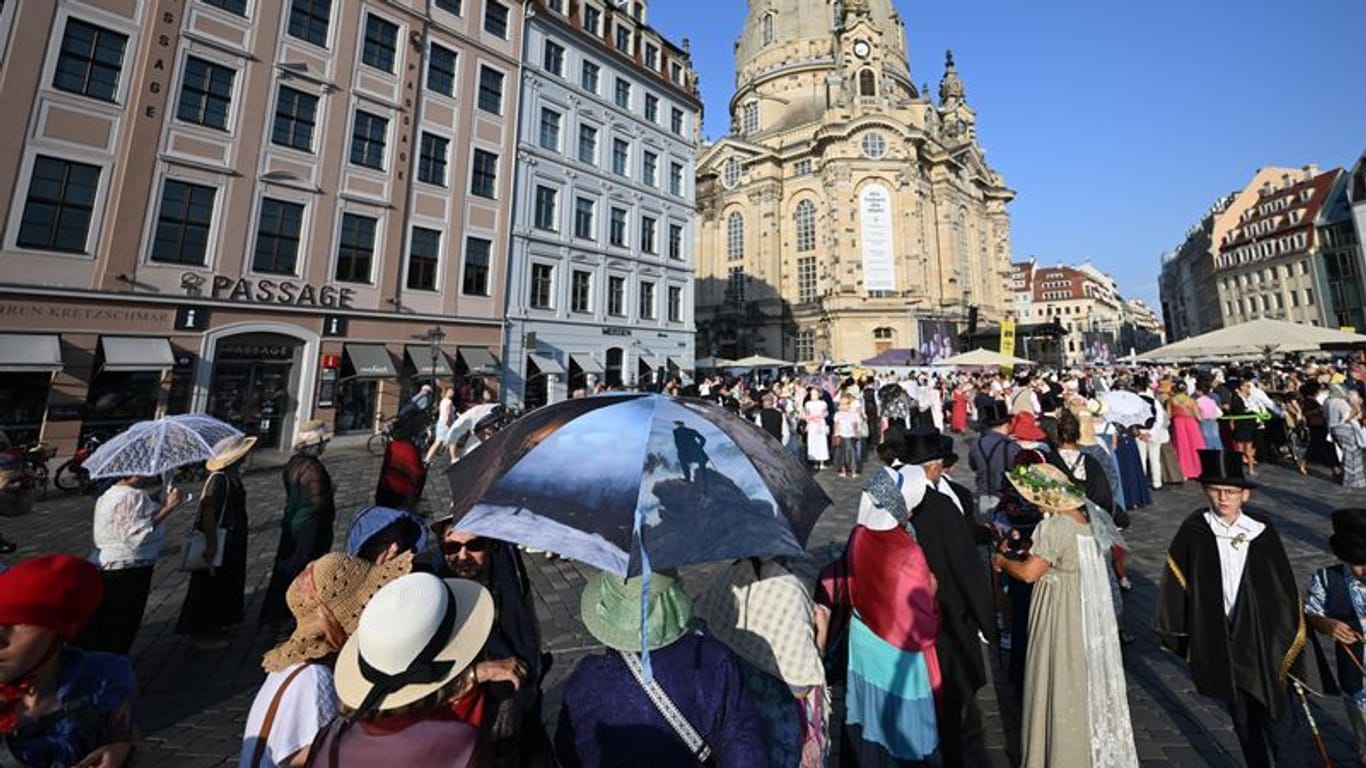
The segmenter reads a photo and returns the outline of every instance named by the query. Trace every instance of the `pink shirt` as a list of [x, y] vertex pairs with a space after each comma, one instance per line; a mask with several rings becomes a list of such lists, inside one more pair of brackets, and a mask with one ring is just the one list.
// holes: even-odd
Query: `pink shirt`
[[388, 732], [374, 730], [361, 723], [347, 729], [340, 745], [338, 762], [333, 767], [328, 760], [333, 734], [328, 735], [314, 761], [316, 765], [334, 768], [371, 768], [375, 766], [421, 766], [433, 768], [466, 768], [474, 764], [474, 755], [478, 740], [478, 731], [470, 725], [452, 720], [420, 720], [399, 730]]
[[1216, 402], [1209, 395], [1201, 395], [1196, 401], [1199, 414], [1202, 420], [1211, 420], [1219, 418], [1221, 414], [1221, 410]]

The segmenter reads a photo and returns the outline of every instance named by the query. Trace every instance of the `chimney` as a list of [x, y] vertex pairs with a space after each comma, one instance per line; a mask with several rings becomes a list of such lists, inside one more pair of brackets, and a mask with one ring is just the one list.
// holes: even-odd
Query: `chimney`
[[1309, 181], [1321, 174], [1320, 173], [1319, 165], [1313, 163], [1303, 166], [1304, 178], [1305, 181]]

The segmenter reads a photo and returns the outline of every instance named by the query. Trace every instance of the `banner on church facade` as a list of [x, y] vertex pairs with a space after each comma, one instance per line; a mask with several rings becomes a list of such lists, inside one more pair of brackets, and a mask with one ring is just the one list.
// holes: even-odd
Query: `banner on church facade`
[[896, 291], [895, 255], [893, 244], [893, 223], [891, 194], [885, 187], [879, 184], [869, 184], [861, 190], [859, 206], [860, 214], [863, 275], [865, 291]]

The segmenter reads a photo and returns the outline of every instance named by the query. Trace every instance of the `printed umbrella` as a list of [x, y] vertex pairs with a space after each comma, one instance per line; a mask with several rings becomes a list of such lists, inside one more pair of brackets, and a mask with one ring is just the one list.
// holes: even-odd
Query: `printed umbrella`
[[212, 457], [214, 445], [225, 438], [239, 436], [241, 431], [215, 418], [202, 414], [182, 414], [137, 423], [100, 445], [84, 462], [92, 478], [126, 477], [131, 475], [154, 476], [169, 472], [179, 467], [204, 461]]
[[1135, 393], [1121, 390], [1115, 390], [1100, 394], [1099, 398], [1104, 402], [1106, 407], [1105, 418], [1112, 423], [1124, 426], [1142, 425], [1154, 417], [1153, 407], [1146, 401]]
[[724, 409], [703, 401], [650, 394], [607, 394], [563, 401], [526, 414], [448, 470], [453, 510], [460, 530], [550, 551], [625, 576], [709, 561], [801, 554], [815, 521], [831, 501], [794, 456], [763, 430]]

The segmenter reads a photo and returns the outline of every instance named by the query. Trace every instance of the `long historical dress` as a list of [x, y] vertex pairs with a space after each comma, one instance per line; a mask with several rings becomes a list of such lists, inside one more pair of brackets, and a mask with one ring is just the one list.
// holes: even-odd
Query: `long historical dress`
[[1169, 402], [1173, 443], [1184, 479], [1190, 480], [1198, 477], [1201, 473], [1198, 451], [1207, 447], [1200, 425], [1199, 412], [1195, 402], [1190, 397], [1183, 395], [1174, 395]]
[[807, 460], [813, 462], [822, 463], [830, 461], [829, 440], [829, 428], [826, 420], [827, 408], [824, 402], [820, 400], [809, 400], [804, 403], [803, 412], [806, 423], [807, 452]]
[[1138, 765], [1129, 714], [1117, 627], [1104, 557], [1089, 527], [1061, 514], [1044, 519], [1035, 529], [1031, 554], [1048, 561], [1051, 567], [1035, 584], [1029, 614], [1030, 640], [1026, 663], [1022, 728], [1023, 768], [1128, 768]]
[[227, 529], [222, 565], [211, 570], [196, 571], [191, 574], [185, 599], [175, 627], [175, 633], [200, 637], [214, 635], [243, 620], [248, 541], [248, 521], [244, 486], [237, 471], [212, 473], [206, 481], [195, 528], [206, 535], [206, 559], [212, 560], [217, 544], [217, 528]]

